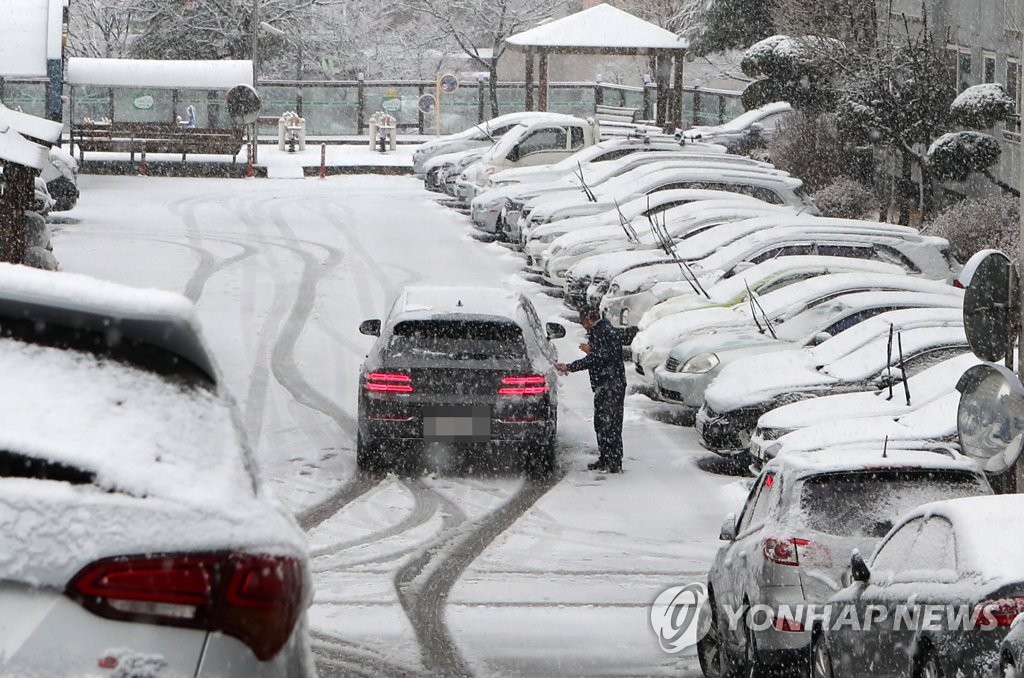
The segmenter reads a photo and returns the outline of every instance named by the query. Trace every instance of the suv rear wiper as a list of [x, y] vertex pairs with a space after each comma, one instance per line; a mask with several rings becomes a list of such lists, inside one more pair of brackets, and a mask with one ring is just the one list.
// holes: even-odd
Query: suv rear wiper
[[11, 478], [21, 478], [67, 482], [74, 485], [94, 484], [96, 473], [59, 462], [39, 458], [0, 449], [0, 477]]

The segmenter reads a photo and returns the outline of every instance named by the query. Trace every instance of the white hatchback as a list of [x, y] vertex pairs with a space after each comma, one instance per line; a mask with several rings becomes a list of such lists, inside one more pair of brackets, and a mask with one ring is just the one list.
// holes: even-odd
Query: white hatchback
[[217, 384], [217, 374], [199, 336], [191, 303], [176, 294], [128, 288], [75, 275], [49, 273], [4, 264], [0, 266], [0, 367], [6, 387], [0, 391], [0, 657], [0, 676], [304, 676], [314, 674], [304, 620], [312, 589], [304, 537], [294, 521], [268, 494], [237, 425], [235, 407]]

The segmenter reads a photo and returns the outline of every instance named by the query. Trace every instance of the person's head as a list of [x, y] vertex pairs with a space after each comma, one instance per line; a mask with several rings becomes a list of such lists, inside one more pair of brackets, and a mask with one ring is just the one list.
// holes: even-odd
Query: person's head
[[579, 310], [579, 318], [581, 323], [585, 330], [589, 331], [601, 318], [601, 314], [599, 309], [591, 307], [585, 307]]

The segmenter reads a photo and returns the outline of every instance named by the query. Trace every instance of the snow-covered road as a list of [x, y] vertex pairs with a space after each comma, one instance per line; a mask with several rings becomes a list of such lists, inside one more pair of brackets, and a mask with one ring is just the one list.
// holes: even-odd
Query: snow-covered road
[[[559, 302], [519, 275], [520, 259], [501, 246], [474, 240], [467, 219], [441, 206], [413, 178], [368, 176], [276, 181], [83, 176], [80, 206], [56, 220], [55, 251], [64, 269], [133, 285], [176, 290], [197, 302], [206, 335], [257, 449], [267, 478], [309, 534], [316, 591], [310, 619], [322, 676], [423, 674], [528, 675], [700, 675], [691, 649], [682, 656], [663, 654], [648, 622], [649, 604], [664, 588], [702, 579], [718, 544], [718, 528], [724, 515], [744, 500], [744, 479], [706, 471], [717, 465], [699, 448], [692, 430], [661, 422], [666, 412], [641, 396], [629, 396], [625, 422], [626, 474], [604, 478], [584, 470], [595, 448], [589, 386], [583, 373], [562, 378], [559, 443], [564, 474], [548, 483], [527, 482], [515, 474], [370, 479], [354, 471], [354, 425], [358, 368], [372, 340], [356, 331], [360, 320], [383, 316], [402, 286], [419, 282], [513, 287], [531, 294], [541, 314], [558, 321], [565, 311]], [[576, 359], [583, 330], [574, 324], [558, 346], [563, 359]]]

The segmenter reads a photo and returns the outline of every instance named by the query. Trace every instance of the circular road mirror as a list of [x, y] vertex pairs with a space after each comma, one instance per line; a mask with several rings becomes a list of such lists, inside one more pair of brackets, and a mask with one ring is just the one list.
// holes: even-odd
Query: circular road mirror
[[963, 454], [974, 460], [989, 474], [998, 475], [1010, 469], [1016, 462], [1024, 446], [1024, 388], [1015, 374], [1005, 366], [993, 364], [979, 364], [966, 371], [956, 386], [961, 395], [957, 416], [957, 429]]

